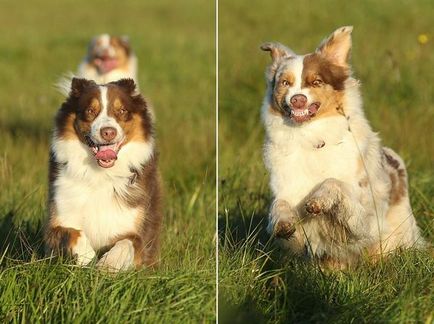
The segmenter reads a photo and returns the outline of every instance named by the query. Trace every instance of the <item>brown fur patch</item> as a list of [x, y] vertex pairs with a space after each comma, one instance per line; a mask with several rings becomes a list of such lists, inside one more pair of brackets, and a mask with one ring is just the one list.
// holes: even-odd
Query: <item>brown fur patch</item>
[[110, 40], [110, 44], [115, 47], [120, 48], [122, 48], [127, 55], [130, 55], [131, 51], [131, 47], [129, 41], [123, 37], [116, 36], [112, 36]]
[[[81, 139], [77, 131], [77, 126], [76, 122], [83, 110], [93, 105], [94, 108], [98, 108], [94, 100], [99, 92], [95, 82], [84, 79], [73, 78], [71, 85], [71, 90], [68, 98], [62, 105], [57, 114], [55, 119], [57, 134], [60, 138], [67, 139], [73, 139], [78, 137]], [[81, 106], [85, 106], [80, 111], [79, 107]]]
[[343, 92], [334, 90], [330, 85], [326, 84], [320, 87], [310, 89], [310, 94], [312, 98], [312, 102], [319, 102], [321, 105], [315, 117], [316, 118], [333, 116], [342, 115], [342, 112], [340, 110], [343, 106]]
[[48, 255], [53, 252], [57, 255], [70, 255], [74, 246], [76, 245], [77, 241], [80, 236], [80, 231], [72, 228], [68, 228], [60, 226], [53, 226], [55, 222], [48, 224], [44, 234], [44, 239], [46, 246], [46, 251]]
[[[288, 90], [288, 87], [293, 85], [295, 81], [295, 77], [292, 72], [286, 71], [274, 80], [273, 101], [273, 105], [271, 105], [271, 110], [275, 111], [275, 113], [281, 114], [285, 114], [285, 112], [283, 108], [284, 99]], [[288, 81], [288, 85], [284, 85], [283, 83], [284, 81]]]
[[[278, 78], [276, 74], [273, 84], [272, 105], [271, 103], [270, 109], [274, 114], [279, 115], [285, 115], [286, 113], [283, 106], [284, 104], [284, 99], [288, 90], [288, 86], [292, 86], [295, 80], [295, 77], [292, 72], [287, 71], [282, 73]], [[287, 81], [289, 85], [284, 85], [282, 81]]]
[[102, 108], [99, 88], [95, 86], [87, 89], [78, 99], [76, 103], [76, 118], [74, 123], [74, 127], [79, 138], [85, 143], [86, 143], [84, 136], [90, 133], [92, 123], [97, 117], [101, 111]]
[[120, 81], [109, 83], [107, 93], [109, 105], [108, 108], [108, 115], [115, 118], [124, 131], [126, 138], [126, 142], [134, 140], [139, 141], [147, 141], [152, 135], [153, 130], [149, 113], [146, 103], [142, 96], [133, 94], [135, 88], [129, 83], [123, 83]]
[[[70, 95], [62, 105], [57, 114], [55, 120], [57, 133], [60, 138], [67, 139], [77, 138], [83, 142], [86, 143], [84, 136], [90, 131], [91, 123], [96, 117], [100, 110], [99, 97], [99, 90], [96, 84], [92, 82], [88, 82], [87, 84], [81, 86], [81, 88], [72, 88]], [[87, 109], [92, 108], [92, 113]]]
[[[302, 87], [309, 87], [312, 98], [312, 102], [319, 102], [321, 105], [315, 117], [316, 118], [341, 115], [343, 113], [339, 110], [343, 108], [344, 82], [349, 76], [349, 69], [344, 67], [335, 65], [318, 54], [314, 53], [306, 56], [303, 61], [302, 82]], [[316, 80], [320, 80], [320, 84], [315, 84]]]
[[347, 65], [350, 56], [351, 46], [351, 37], [352, 27], [346, 26], [337, 30], [324, 41], [320, 45], [317, 50], [317, 53], [319, 53], [334, 63], [343, 66]]
[[274, 114], [285, 115], [286, 113], [283, 107], [283, 101], [287, 91], [287, 88], [281, 86], [277, 86], [273, 92], [273, 99], [270, 108], [274, 113]]
[[334, 64], [316, 52], [305, 56], [303, 62], [302, 83], [302, 87], [312, 87], [312, 81], [319, 78], [325, 83], [331, 86], [335, 90], [339, 91], [344, 90], [344, 83], [347, 78], [351, 75], [348, 67], [341, 66]]
[[120, 69], [128, 69], [128, 67], [129, 57], [131, 53], [131, 49], [129, 43], [120, 38], [121, 37], [112, 36], [110, 40], [111, 47], [112, 46], [115, 50], [115, 55], [118, 61], [119, 66], [117, 67]]
[[392, 205], [399, 203], [402, 198], [407, 195], [407, 177], [405, 169], [401, 165], [399, 161], [385, 151], [383, 150], [385, 160], [388, 166], [387, 170], [391, 183], [391, 188], [389, 196], [389, 204]]
[[74, 126], [74, 122], [76, 117], [75, 113], [71, 113], [65, 116], [59, 116], [60, 114], [57, 116], [61, 118], [62, 118], [62, 124], [59, 129], [58, 127], [59, 132], [59, 136], [63, 139], [67, 140], [77, 138], [76, 130], [75, 130]]
[[399, 169], [395, 172], [390, 172], [389, 175], [391, 182], [391, 189], [389, 197], [389, 203], [390, 205], [394, 205], [400, 202], [401, 199], [405, 196], [407, 192], [407, 188], [405, 172], [403, 169]]
[[[50, 151], [49, 160], [48, 182], [49, 183], [48, 198], [49, 215], [51, 219], [54, 219], [56, 212], [56, 210], [54, 204], [54, 193], [55, 189], [54, 187], [54, 183], [57, 178], [61, 168], [61, 164], [57, 162], [56, 163], [55, 157], [53, 151]], [[56, 225], [52, 224], [50, 225], [54, 226]]]
[[395, 169], [398, 169], [400, 165], [399, 161], [395, 159], [390, 155], [386, 153], [384, 153], [384, 155], [388, 164]]
[[283, 81], [287, 81], [289, 84], [289, 86], [291, 86], [293, 85], [295, 81], [295, 77], [293, 73], [289, 71], [285, 71], [287, 72], [282, 73], [276, 81], [276, 88], [278, 84], [279, 85], [283, 87], [285, 87], [282, 83]]
[[144, 248], [142, 255], [142, 264], [149, 266], [158, 264], [159, 254], [159, 242], [160, 230], [163, 216], [162, 211], [162, 200], [161, 181], [157, 166], [157, 154], [139, 170], [135, 170], [134, 181], [127, 195], [123, 194], [119, 195], [115, 192], [119, 201], [124, 204], [132, 208], [140, 208], [144, 211], [137, 220], [138, 235], [142, 239]]

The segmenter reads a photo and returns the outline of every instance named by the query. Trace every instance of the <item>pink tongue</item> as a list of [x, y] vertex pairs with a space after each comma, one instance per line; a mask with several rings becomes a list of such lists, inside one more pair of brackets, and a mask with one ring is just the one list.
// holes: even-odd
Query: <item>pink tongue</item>
[[100, 69], [104, 72], [108, 72], [116, 68], [117, 66], [117, 61], [118, 60], [114, 59], [106, 58], [108, 59], [101, 60], [99, 64], [100, 64]]
[[104, 149], [102, 146], [99, 151], [96, 153], [95, 158], [98, 160], [113, 160], [117, 159], [117, 154], [114, 150], [107, 148], [108, 149]]
[[315, 103], [311, 104], [308, 108], [309, 112], [312, 114], [316, 114], [319, 108], [319, 105]]

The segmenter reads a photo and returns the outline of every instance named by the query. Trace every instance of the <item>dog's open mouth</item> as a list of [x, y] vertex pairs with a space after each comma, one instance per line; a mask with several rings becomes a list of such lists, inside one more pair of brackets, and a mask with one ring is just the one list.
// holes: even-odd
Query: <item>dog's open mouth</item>
[[305, 108], [297, 108], [291, 107], [290, 116], [290, 118], [294, 120], [295, 122], [300, 123], [304, 122], [310, 119], [315, 116], [318, 111], [320, 107], [320, 102], [316, 102], [311, 104], [307, 107]]
[[94, 61], [95, 64], [102, 73], [106, 73], [109, 72], [114, 69], [117, 68], [118, 64], [118, 61], [116, 57], [106, 56], [99, 56], [101, 57], [96, 57]]
[[104, 144], [97, 144], [92, 141], [89, 136], [87, 138], [88, 144], [91, 149], [98, 164], [100, 166], [104, 168], [109, 168], [113, 167], [117, 159], [117, 155], [122, 145], [123, 140], [116, 143]]

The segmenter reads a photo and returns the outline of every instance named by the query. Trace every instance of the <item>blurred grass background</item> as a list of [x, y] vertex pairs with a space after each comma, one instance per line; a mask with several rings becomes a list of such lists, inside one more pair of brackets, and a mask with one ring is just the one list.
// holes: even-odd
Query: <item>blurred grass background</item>
[[434, 87], [434, 41], [433, 36], [434, 2], [422, 0], [415, 1], [363, 0], [350, 1], [252, 0], [229, 1], [219, 0], [219, 221], [220, 246], [219, 251], [219, 316], [221, 323], [266, 322], [300, 323], [309, 322], [357, 323], [412, 322], [434, 323], [434, 258], [428, 253], [403, 253], [375, 266], [366, 264], [355, 270], [342, 273], [322, 273], [313, 265], [307, 265], [287, 258], [276, 251], [263, 231], [271, 198], [268, 186], [268, 177], [262, 161], [263, 127], [260, 120], [260, 108], [265, 91], [264, 71], [270, 60], [268, 53], [260, 51], [259, 46], [266, 41], [280, 41], [300, 54], [312, 52], [323, 38], [340, 26], [354, 25], [352, 61], [355, 76], [361, 81], [365, 111], [375, 131], [379, 132], [384, 144], [399, 152], [407, 164], [410, 184], [410, 195], [415, 217], [428, 241], [434, 242]]
[[[212, 322], [215, 317], [215, 251], [213, 238], [215, 229], [215, 25], [214, 4], [208, 1], [192, 0], [177, 2], [167, 0], [95, 1], [15, 1], [7, 0], [0, 3], [0, 85], [0, 293], [0, 321], [5, 322], [127, 322], [141, 321], [154, 322]], [[165, 191], [165, 216], [162, 240], [162, 268], [152, 274], [144, 270], [136, 273], [122, 274], [115, 278], [87, 269], [79, 269], [67, 264], [39, 261], [41, 242], [41, 226], [46, 214], [48, 149], [54, 114], [64, 99], [52, 86], [64, 72], [75, 71], [85, 53], [88, 42], [94, 34], [107, 33], [129, 36], [139, 61], [139, 80], [141, 92], [154, 104], [157, 120], [157, 134]]]

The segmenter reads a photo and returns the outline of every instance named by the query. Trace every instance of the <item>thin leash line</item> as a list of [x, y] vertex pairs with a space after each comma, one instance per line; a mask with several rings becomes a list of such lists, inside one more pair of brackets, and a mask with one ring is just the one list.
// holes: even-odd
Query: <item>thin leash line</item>
[[340, 105], [335, 109], [345, 117], [348, 126], [348, 130], [351, 134], [352, 136], [360, 157], [362, 162], [363, 167], [366, 173], [367, 179], [368, 177], [368, 182], [375, 210], [376, 216], [378, 234], [379, 238], [380, 250], [382, 251], [383, 247], [382, 246], [381, 234], [379, 217], [376, 200], [375, 201], [374, 191], [372, 185], [371, 179], [365, 160], [358, 143], [354, 134], [351, 127], [349, 120], [350, 116], [347, 116], [341, 105]]

